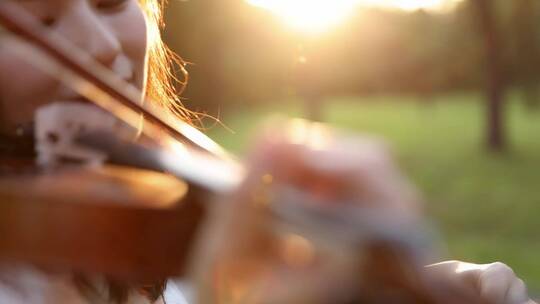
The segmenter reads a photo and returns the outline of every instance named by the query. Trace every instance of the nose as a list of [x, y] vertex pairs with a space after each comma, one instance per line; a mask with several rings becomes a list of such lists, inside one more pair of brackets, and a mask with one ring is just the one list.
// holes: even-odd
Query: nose
[[121, 52], [121, 44], [113, 29], [109, 26], [104, 18], [87, 5], [80, 5], [73, 9], [70, 18], [72, 22], [67, 22], [62, 33], [77, 46], [88, 53], [91, 57], [105, 66], [111, 68], [115, 60]]
[[121, 47], [120, 43], [114, 34], [103, 26], [95, 26], [92, 37], [89, 41], [91, 42], [88, 49], [91, 56], [99, 62], [106, 66], [110, 68], [121, 51]]

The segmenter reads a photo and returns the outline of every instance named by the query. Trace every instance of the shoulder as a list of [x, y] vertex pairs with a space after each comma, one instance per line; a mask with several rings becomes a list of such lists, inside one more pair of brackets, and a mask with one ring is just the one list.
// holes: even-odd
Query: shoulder
[[168, 304], [188, 304], [188, 302], [184, 294], [184, 289], [180, 282], [172, 280], [168, 280], [166, 288], [164, 294], [165, 303]]
[[[42, 272], [31, 267], [21, 266], [0, 266], [0, 303], [21, 304], [86, 304], [89, 302], [82, 297], [68, 275], [53, 275]], [[179, 283], [171, 280], [168, 283], [163, 297], [165, 301], [159, 301], [154, 304], [188, 304], [188, 303], [181, 290]], [[139, 295], [134, 293], [129, 295], [129, 303], [150, 304], [148, 300]]]
[[[21, 304], [36, 304], [61, 303], [80, 304], [84, 303], [73, 286], [70, 286], [69, 281], [63, 276], [51, 276], [30, 267], [16, 266], [18, 267], [8, 266], [2, 266], [0, 269], [0, 303]], [[57, 301], [62, 298], [61, 302]]]

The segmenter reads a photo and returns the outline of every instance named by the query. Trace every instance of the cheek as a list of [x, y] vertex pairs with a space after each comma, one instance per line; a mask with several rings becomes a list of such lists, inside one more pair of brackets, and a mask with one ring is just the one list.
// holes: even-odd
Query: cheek
[[51, 100], [58, 88], [58, 84], [52, 79], [9, 50], [4, 48], [0, 48], [0, 118], [2, 127], [12, 127], [18, 124], [24, 124], [30, 122], [33, 118], [33, 114], [35, 109]]
[[111, 28], [113, 28], [122, 46], [123, 53], [128, 57], [134, 70], [135, 83], [139, 89], [143, 89], [145, 87], [148, 43], [147, 26], [145, 15], [136, 1], [132, 1], [123, 13], [111, 17], [110, 22]]

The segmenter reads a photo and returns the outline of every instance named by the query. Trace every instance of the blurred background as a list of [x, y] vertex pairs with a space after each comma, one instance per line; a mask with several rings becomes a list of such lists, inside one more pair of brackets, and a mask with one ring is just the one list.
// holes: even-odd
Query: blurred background
[[257, 125], [268, 116], [277, 113], [323, 121], [354, 132], [378, 134], [387, 140], [405, 172], [412, 178], [425, 195], [430, 216], [436, 220], [448, 245], [449, 257], [479, 263], [502, 261], [508, 264], [528, 283], [532, 293], [538, 295], [540, 290], [540, 2], [536, 0], [281, 0], [171, 0], [167, 9], [165, 39], [171, 48], [189, 62], [190, 82], [184, 94], [184, 104], [189, 108], [216, 118], [202, 121], [209, 135], [235, 153], [243, 155]]

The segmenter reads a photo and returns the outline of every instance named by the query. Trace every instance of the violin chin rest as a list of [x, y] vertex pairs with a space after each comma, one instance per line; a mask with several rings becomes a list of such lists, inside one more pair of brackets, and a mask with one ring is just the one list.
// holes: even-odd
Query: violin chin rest
[[125, 124], [110, 114], [94, 105], [80, 101], [60, 101], [40, 107], [36, 112], [35, 117], [35, 139], [38, 165], [48, 168], [60, 166], [67, 163], [86, 164], [97, 166], [104, 163], [107, 159], [107, 155], [100, 151], [76, 144], [76, 138], [84, 134], [95, 131], [100, 131], [113, 133], [120, 137], [133, 139], [137, 136], [138, 132]]

